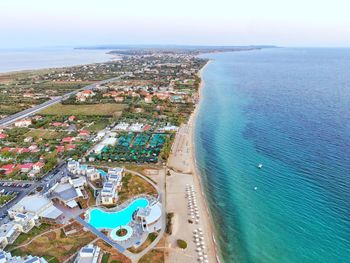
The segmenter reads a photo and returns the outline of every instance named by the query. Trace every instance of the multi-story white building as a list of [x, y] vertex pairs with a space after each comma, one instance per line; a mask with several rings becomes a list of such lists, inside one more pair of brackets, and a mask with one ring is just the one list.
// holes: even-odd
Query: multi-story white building
[[124, 168], [119, 167], [115, 167], [113, 168], [109, 168], [108, 170], [108, 174], [111, 175], [119, 175], [121, 178], [124, 171]]
[[114, 204], [117, 200], [118, 196], [117, 189], [117, 185], [111, 182], [108, 181], [103, 184], [103, 187], [101, 191], [101, 200], [102, 204]]
[[0, 228], [0, 247], [1, 249], [5, 248], [8, 244], [12, 244], [17, 238], [21, 232], [18, 226], [12, 221], [9, 222], [9, 223], [1, 225]]

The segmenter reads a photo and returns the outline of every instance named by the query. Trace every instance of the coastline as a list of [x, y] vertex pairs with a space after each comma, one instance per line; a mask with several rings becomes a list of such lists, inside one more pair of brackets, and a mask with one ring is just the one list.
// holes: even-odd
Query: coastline
[[[165, 262], [173, 263], [178, 262], [194, 262], [201, 261], [201, 253], [207, 254], [208, 262], [220, 262], [217, 246], [214, 235], [213, 221], [209, 211], [201, 180], [200, 174], [197, 166], [195, 154], [195, 122], [197, 117], [200, 104], [199, 98], [196, 102], [195, 108], [186, 124], [181, 125], [176, 135], [167, 164], [170, 174], [166, 179], [166, 189], [167, 201], [166, 212], [174, 214], [172, 235], [167, 236], [167, 241], [168, 255]], [[197, 221], [191, 218], [191, 206], [185, 193], [189, 187], [193, 187], [195, 195], [195, 202], [198, 207], [199, 216]], [[204, 250], [198, 250], [195, 240], [197, 239], [195, 234], [197, 229], [202, 229], [205, 246]], [[200, 83], [197, 93], [198, 99], [204, 85], [202, 74], [206, 67], [211, 61], [208, 61], [197, 74], [200, 78]], [[189, 243], [186, 251], [180, 251], [177, 246], [176, 242], [179, 238]], [[191, 222], [192, 220], [197, 222]]]
[[213, 219], [210, 212], [208, 204], [207, 198], [203, 190], [203, 186], [200, 172], [197, 164], [196, 157], [196, 145], [195, 140], [196, 122], [197, 120], [201, 102], [200, 98], [202, 97], [203, 88], [205, 87], [205, 83], [203, 77], [203, 73], [206, 68], [213, 60], [209, 60], [201, 69], [197, 74], [200, 78], [201, 81], [198, 90], [198, 102], [193, 113], [190, 118], [191, 138], [192, 158], [193, 174], [196, 179], [201, 195], [201, 199], [205, 208], [207, 216], [207, 220], [209, 224], [209, 233], [211, 237], [212, 244], [215, 251], [215, 255], [216, 261], [220, 263], [220, 259], [219, 255], [218, 246], [215, 237], [215, 232]]

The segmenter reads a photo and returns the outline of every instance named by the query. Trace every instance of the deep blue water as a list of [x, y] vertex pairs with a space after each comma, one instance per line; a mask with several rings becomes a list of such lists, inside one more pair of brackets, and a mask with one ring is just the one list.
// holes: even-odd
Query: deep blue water
[[0, 73], [5, 72], [24, 70], [39, 69], [55, 67], [61, 67], [79, 65], [92, 63], [105, 62], [115, 58], [113, 55], [106, 54], [107, 50], [84, 50], [75, 49], [72, 47], [60, 47], [56, 48], [27, 49], [1, 50], [0, 48]]
[[[196, 127], [196, 154], [212, 216], [223, 262], [350, 262], [350, 49], [291, 49], [284, 48], [255, 51], [223, 53], [204, 55], [212, 60], [205, 70], [203, 76], [205, 82]], [[259, 163], [264, 164], [262, 169], [256, 168]]]

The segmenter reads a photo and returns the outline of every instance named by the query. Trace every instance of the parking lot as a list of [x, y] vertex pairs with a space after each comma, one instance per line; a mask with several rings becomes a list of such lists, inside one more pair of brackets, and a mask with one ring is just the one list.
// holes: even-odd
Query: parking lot
[[40, 180], [38, 181], [12, 181], [4, 180], [0, 181], [0, 192], [2, 191], [8, 195], [16, 193], [16, 197], [0, 208], [0, 224], [6, 223], [9, 219], [7, 216], [7, 210], [28, 194], [34, 194], [37, 189], [41, 188], [42, 193], [46, 192], [57, 182], [64, 176], [67, 176], [68, 172], [64, 161], [55, 168]]

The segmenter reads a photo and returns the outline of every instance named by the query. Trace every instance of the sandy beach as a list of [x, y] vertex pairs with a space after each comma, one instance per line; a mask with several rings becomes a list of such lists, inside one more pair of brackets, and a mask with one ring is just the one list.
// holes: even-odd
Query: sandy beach
[[[195, 140], [194, 136], [196, 119], [199, 105], [196, 105], [195, 111], [192, 114], [187, 124], [182, 125], [177, 133], [168, 162], [168, 166], [171, 175], [166, 177], [167, 212], [174, 212], [172, 235], [168, 236], [167, 241], [168, 255], [165, 262], [205, 262], [205, 258], [209, 262], [219, 262], [217, 255], [217, 250], [214, 238], [211, 218], [201, 186], [200, 175], [196, 165], [195, 154]], [[176, 242], [179, 238], [187, 241], [188, 247], [184, 250], [178, 248]], [[204, 84], [203, 79], [199, 88], [199, 97]], [[201, 76], [204, 69], [209, 62], [197, 74]]]

